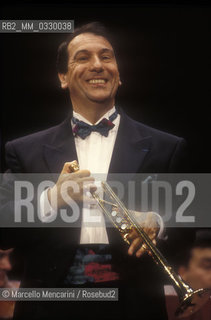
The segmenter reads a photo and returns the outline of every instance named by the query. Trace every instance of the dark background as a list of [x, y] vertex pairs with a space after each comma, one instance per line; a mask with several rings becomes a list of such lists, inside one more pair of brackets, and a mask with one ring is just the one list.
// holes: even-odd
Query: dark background
[[[103, 22], [117, 37], [117, 43], [119, 50], [118, 61], [123, 84], [119, 91], [116, 104], [124, 108], [130, 116], [151, 126], [185, 138], [188, 143], [190, 155], [189, 172], [210, 172], [211, 157], [210, 152], [210, 129], [211, 125], [209, 112], [211, 99], [210, 89], [211, 59], [211, 7], [205, 3], [198, 4], [188, 1], [179, 4], [167, 1], [162, 3], [149, 1], [140, 3], [116, 4], [102, 3], [63, 2], [47, 4], [29, 1], [1, 3], [1, 19], [74, 19], [76, 27], [82, 24], [97, 20]], [[60, 88], [56, 70], [56, 55], [58, 45], [66, 38], [66, 34], [52, 34], [0, 34], [0, 60], [1, 80], [0, 97], [1, 111], [0, 118], [1, 140], [1, 170], [5, 171], [4, 152], [4, 145], [6, 141], [58, 124], [65, 116], [70, 104], [68, 96]], [[11, 258], [15, 267], [12, 274], [14, 278], [21, 272], [22, 267], [18, 253]]]
[[[155, 3], [105, 4], [93, 3], [88, 4], [78, 3], [41, 4], [29, 2], [1, 4], [1, 19], [74, 19], [76, 27], [84, 23], [95, 21], [102, 21], [116, 35], [120, 56], [118, 61], [123, 84], [119, 91], [116, 104], [124, 108], [129, 115], [142, 122], [159, 129], [185, 138], [189, 144], [190, 160], [189, 171], [198, 172], [210, 172], [211, 157], [209, 153], [210, 145], [210, 118], [209, 113], [211, 98], [210, 92], [211, 56], [211, 7], [205, 4], [200, 5], [196, 3], [177, 4]], [[4, 145], [6, 141], [58, 124], [64, 118], [69, 105], [69, 98], [60, 88], [56, 71], [56, 54], [58, 45], [66, 38], [66, 34], [33, 34], [0, 34], [1, 52], [1, 88], [0, 92], [1, 102], [2, 170], [5, 170], [4, 155]]]

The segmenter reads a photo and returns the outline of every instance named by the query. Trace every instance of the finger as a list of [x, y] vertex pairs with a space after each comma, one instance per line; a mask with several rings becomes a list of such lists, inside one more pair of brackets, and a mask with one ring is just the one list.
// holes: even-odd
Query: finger
[[152, 241], [155, 246], [157, 243], [156, 239], [153, 239]]
[[86, 178], [84, 179], [86, 180], [82, 179], [81, 178], [80, 182], [77, 182], [81, 191], [83, 191], [85, 193], [91, 193], [91, 194], [98, 189], [97, 188], [97, 187], [94, 182], [94, 179], [90, 179]]
[[87, 191], [89, 191], [93, 189], [93, 187], [96, 191], [97, 187], [92, 181], [87, 181], [84, 183], [80, 183], [81, 188], [86, 192]]
[[[153, 256], [152, 252], [149, 250], [146, 252], [151, 256]], [[154, 242], [152, 243], [156, 246], [157, 243], [155, 239], [151, 241]]]
[[71, 177], [72, 174], [67, 174], [69, 175], [60, 180], [60, 186], [61, 190], [68, 190], [68, 193], [78, 194], [82, 194], [87, 190], [95, 190], [97, 189], [94, 183], [94, 178], [92, 177], [78, 178], [77, 180], [73, 179], [71, 179], [72, 175]]
[[85, 192], [90, 192], [91, 196], [97, 189], [96, 185], [92, 184], [88, 185], [88, 188], [84, 189], [87, 191]]
[[73, 162], [65, 162], [65, 163], [61, 172], [61, 174], [70, 173], [74, 174], [78, 174], [79, 172], [79, 176], [89, 176], [91, 174], [89, 170], [77, 170], [76, 172], [72, 172], [70, 168], [70, 167], [72, 163]]
[[142, 241], [140, 238], [136, 238], [135, 241], [134, 239], [130, 246], [128, 250], [128, 254], [131, 255], [135, 252], [140, 245]]
[[60, 173], [60, 177], [64, 178], [64, 180], [68, 180], [68, 179], [72, 180], [76, 180], [80, 178], [90, 177], [91, 174], [89, 170], [80, 170], [76, 172], [70, 173], [64, 171], [66, 170], [62, 170], [61, 175]]
[[136, 257], [140, 258], [142, 255], [148, 251], [147, 246], [144, 244], [143, 244], [140, 249], [136, 251]]
[[153, 240], [157, 237], [157, 229], [153, 228], [144, 228], [144, 231], [152, 241]]
[[81, 197], [81, 203], [82, 201], [84, 205], [97, 205], [97, 201], [92, 197], [90, 197], [85, 195]]
[[93, 177], [89, 176], [87, 177], [81, 177], [77, 179], [77, 182], [81, 184], [81, 185], [85, 184], [83, 185], [87, 185], [90, 184], [88, 183], [93, 184], [95, 180]]
[[158, 233], [158, 229], [156, 228], [148, 228], [144, 229], [144, 230], [150, 238], [151, 239], [152, 239], [156, 238]]
[[74, 174], [70, 173], [72, 174], [65, 174], [65, 176], [60, 179], [60, 184], [62, 185], [64, 183], [70, 183], [70, 185], [68, 186], [72, 187], [73, 185], [78, 187], [81, 190], [85, 188], [89, 188], [87, 186], [91, 185], [95, 185], [94, 183], [95, 179], [94, 178], [90, 176], [91, 177], [85, 177], [81, 178], [73, 176]]
[[67, 173], [71, 173], [70, 167], [72, 163], [73, 162], [65, 162], [63, 168], [61, 172], [61, 174]]
[[77, 178], [77, 177], [80, 178], [89, 177], [91, 174], [92, 173], [88, 170], [79, 170], [79, 171], [71, 173], [72, 177]]
[[128, 240], [132, 240], [138, 237], [138, 233], [137, 232], [133, 227], [127, 237]]

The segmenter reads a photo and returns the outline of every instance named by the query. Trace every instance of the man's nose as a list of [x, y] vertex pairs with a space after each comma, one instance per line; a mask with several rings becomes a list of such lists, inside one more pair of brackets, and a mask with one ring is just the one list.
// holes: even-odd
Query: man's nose
[[91, 59], [91, 63], [90, 70], [92, 71], [101, 72], [103, 70], [103, 66], [102, 62], [98, 56], [93, 56], [92, 61]]
[[7, 271], [10, 271], [12, 267], [11, 268], [11, 264], [8, 256], [6, 256], [0, 259], [0, 269]]

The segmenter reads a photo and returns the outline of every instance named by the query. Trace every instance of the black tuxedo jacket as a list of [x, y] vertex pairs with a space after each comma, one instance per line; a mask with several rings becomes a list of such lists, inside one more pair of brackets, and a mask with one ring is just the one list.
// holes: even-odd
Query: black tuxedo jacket
[[[130, 118], [122, 111], [120, 111], [121, 119], [117, 137], [109, 169], [109, 173], [131, 173], [138, 172], [142, 173], [146, 172], [149, 173], [168, 173], [181, 172], [185, 148], [185, 143], [184, 139], [149, 127]], [[6, 148], [6, 159], [8, 168], [13, 172], [32, 173], [43, 173], [50, 172], [55, 173], [60, 172], [63, 166], [64, 162], [71, 161], [77, 159], [75, 144], [69, 117], [62, 124], [40, 132], [23, 137], [7, 143]]]
[[[4, 248], [11, 247], [18, 247], [23, 254], [25, 262], [24, 272], [22, 282], [22, 287], [58, 287], [62, 277], [65, 273], [73, 258], [79, 241], [80, 230], [76, 228], [42, 228], [18, 229], [0, 229], [0, 246]], [[156, 130], [133, 120], [121, 111], [121, 118], [118, 132], [108, 173], [165, 173], [179, 172], [184, 159], [185, 145], [184, 139]], [[9, 173], [60, 173], [64, 163], [78, 159], [70, 122], [70, 117], [60, 125], [7, 143], [6, 148], [6, 159]], [[138, 259], [127, 256], [127, 247], [116, 230], [108, 230], [111, 248], [115, 260], [122, 278], [126, 286], [135, 288], [141, 292], [141, 298], [135, 298], [137, 314], [139, 305], [138, 299], [142, 299], [142, 315], [145, 307], [152, 303], [157, 304], [157, 310], [151, 308], [145, 312], [149, 319], [159, 319], [159, 309], [162, 315], [164, 305], [164, 301], [161, 294], [162, 290], [162, 283], [157, 279], [162, 276], [149, 257]], [[33, 304], [25, 303], [17, 303], [16, 317], [22, 319], [28, 315], [32, 319], [42, 318], [44, 312]], [[0, 215], [10, 215], [11, 207], [3, 206]], [[10, 187], [9, 178], [5, 177], [2, 185], [4, 190]], [[53, 310], [49, 319], [56, 315]], [[149, 274], [150, 280], [146, 280], [146, 273]], [[31, 307], [34, 309], [32, 318]], [[53, 309], [50, 305], [48, 312]], [[163, 314], [162, 319], [166, 319]]]

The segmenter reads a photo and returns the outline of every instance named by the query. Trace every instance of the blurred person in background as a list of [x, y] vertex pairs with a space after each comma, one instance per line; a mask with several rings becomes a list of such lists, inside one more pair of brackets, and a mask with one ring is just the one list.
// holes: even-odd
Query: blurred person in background
[[[5, 250], [0, 249], [0, 288], [18, 288], [19, 286], [19, 281], [11, 281], [8, 277], [8, 272], [12, 270], [12, 267], [10, 259], [10, 255], [13, 250], [12, 247], [11, 249]], [[0, 301], [0, 320], [3, 319], [12, 319], [15, 305], [15, 301]]]
[[[201, 229], [196, 232], [195, 240], [191, 247], [185, 249], [178, 257], [178, 272], [184, 281], [194, 289], [206, 288], [211, 289], [211, 229]], [[176, 320], [174, 313], [177, 307], [178, 303], [178, 298], [176, 292], [172, 286], [165, 286], [166, 303], [168, 314], [168, 320]], [[186, 318], [186, 320], [206, 320], [211, 319], [211, 297], [210, 300], [197, 312], [191, 316]]]
[[0, 249], [0, 288], [6, 288], [11, 287], [7, 276], [7, 272], [11, 270], [12, 268], [11, 263], [9, 257], [9, 256], [13, 249], [3, 250]]

